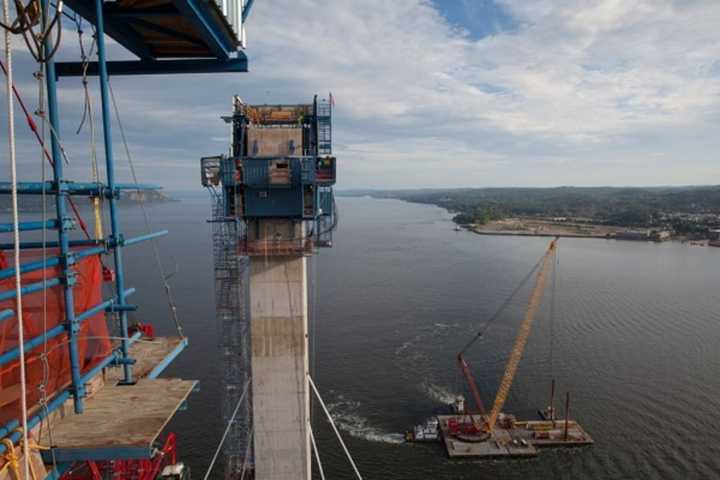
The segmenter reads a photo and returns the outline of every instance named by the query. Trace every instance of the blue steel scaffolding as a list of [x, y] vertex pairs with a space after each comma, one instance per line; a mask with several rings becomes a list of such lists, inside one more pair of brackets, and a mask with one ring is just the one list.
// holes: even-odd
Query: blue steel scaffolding
[[[108, 75], [113, 74], [143, 75], [148, 74], [247, 72], [247, 59], [242, 51], [243, 25], [254, 0], [223, 0], [221, 4], [191, 0], [114, 2], [106, 3], [101, 0], [67, 0], [67, 4], [77, 13], [95, 25], [98, 61], [88, 64], [87, 75], [99, 75], [101, 98], [106, 178], [103, 183], [74, 183], [65, 176], [63, 155], [57, 134], [60, 130], [57, 84], [59, 76], [81, 75], [82, 63], [57, 63], [51, 58], [46, 63], [47, 113], [51, 131], [52, 182], [18, 182], [17, 189], [19, 195], [47, 195], [54, 198], [55, 218], [43, 222], [26, 221], [19, 224], [20, 231], [53, 230], [57, 232], [56, 240], [45, 242], [20, 242], [20, 250], [52, 248], [54, 253], [42, 261], [25, 262], [20, 268], [22, 274], [57, 267], [59, 275], [40, 282], [23, 285], [21, 296], [56, 287], [62, 290], [64, 321], [59, 325], [23, 342], [25, 351], [31, 351], [51, 339], [66, 334], [71, 370], [71, 383], [49, 400], [45, 407], [36, 409], [28, 419], [28, 429], [32, 429], [72, 398], [75, 414], [82, 414], [86, 409], [86, 385], [110, 365], [122, 366], [122, 372], [118, 384], [132, 385], [138, 382], [131, 350], [143, 333], [130, 331], [127, 313], [136, 309], [127, 299], [135, 290], [127, 287], [123, 258], [124, 248], [165, 235], [165, 230], [130, 238], [124, 236], [117, 204], [121, 190], [154, 190], [154, 185], [121, 184], [116, 181], [112, 143]], [[78, 314], [74, 294], [77, 262], [83, 258], [112, 253], [114, 262], [114, 295]], [[82, 371], [78, 351], [78, 337], [83, 321], [103, 312], [119, 316], [121, 340], [108, 356], [97, 363], [88, 371]], [[107, 199], [109, 206], [110, 232], [104, 239], [72, 240], [69, 233], [77, 226], [67, 207], [72, 196], [95, 196]], [[46, 478], [58, 478], [74, 462], [123, 458], [149, 458], [154, 454], [151, 448], [130, 449], [121, 447], [99, 450], [77, 448], [63, 449], [63, 444], [51, 445], [53, 454], [63, 460]], [[106, 56], [105, 33], [139, 57], [136, 61], [107, 61]], [[160, 363], [143, 375], [149, 379], [155, 378], [188, 343], [183, 338], [173, 344]], [[16, 444], [20, 441], [19, 418], [0, 426], [0, 440], [7, 439]], [[19, 359], [19, 347], [0, 354], [0, 368]], [[15, 316], [14, 310], [0, 310], [0, 322], [7, 322]], [[0, 269], [0, 280], [14, 277], [15, 267]], [[0, 291], [0, 301], [15, 299], [16, 290]], [[10, 182], [0, 182], [0, 194], [11, 193]], [[0, 233], [14, 232], [13, 224], [2, 223]], [[54, 50], [49, 34], [44, 42], [45, 52]], [[41, 0], [43, 12], [50, 12], [50, 0]], [[14, 249], [14, 243], [1, 243], [0, 249]], [[0, 442], [0, 455], [10, 447]]]

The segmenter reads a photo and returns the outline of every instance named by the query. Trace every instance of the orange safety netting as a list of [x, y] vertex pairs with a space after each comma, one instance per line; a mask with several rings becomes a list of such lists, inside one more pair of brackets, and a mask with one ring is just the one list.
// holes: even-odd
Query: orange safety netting
[[[27, 403], [30, 410], [37, 406], [44, 390], [48, 400], [61, 389], [71, 384], [70, 358], [67, 333], [63, 333], [26, 352]], [[37, 337], [42, 337], [43, 333], [65, 322], [65, 304], [62, 284], [45, 290], [23, 295], [23, 321], [25, 342]], [[104, 313], [102, 312], [82, 322], [78, 338], [78, 348], [81, 371], [85, 372], [98, 362], [109, 355], [112, 349]], [[75, 315], [79, 314], [102, 302], [102, 272], [99, 256], [91, 256], [78, 261], [72, 268], [76, 273], [76, 282], [73, 288]], [[20, 418], [20, 363], [18, 358], [0, 366], [0, 426], [13, 419]], [[16, 349], [18, 345], [18, 319], [14, 317], [0, 321], [0, 354]], [[40, 282], [61, 276], [61, 267], [52, 267], [23, 274], [21, 280], [23, 285]], [[21, 263], [42, 260], [42, 250], [22, 251]], [[15, 277], [0, 280], [0, 292], [15, 290]], [[11, 268], [12, 254], [0, 251], [0, 269]], [[18, 302], [15, 298], [0, 302], [0, 311], [7, 309], [16, 311]], [[58, 255], [57, 251], [47, 250], [47, 257]]]

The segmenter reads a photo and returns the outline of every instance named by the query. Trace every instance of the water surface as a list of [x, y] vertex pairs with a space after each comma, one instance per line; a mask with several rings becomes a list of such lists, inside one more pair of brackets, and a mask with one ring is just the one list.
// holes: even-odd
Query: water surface
[[[400, 443], [401, 432], [431, 416], [431, 411], [465, 390], [454, 360], [456, 353], [496, 310], [544, 252], [549, 239], [481, 236], [466, 232], [454, 232], [449, 214], [440, 208], [388, 200], [340, 198], [341, 220], [332, 249], [324, 249], [311, 267], [314, 378], [337, 420], [363, 475], [366, 479], [590, 478], [716, 478], [720, 473], [720, 445], [714, 424], [720, 404], [720, 312], [720, 250], [673, 243], [658, 244], [579, 239], [560, 240], [554, 314], [550, 317], [550, 287], [504, 410], [529, 419], [548, 402], [550, 378], [557, 378], [560, 393], [570, 391], [572, 414], [596, 440], [594, 447], [544, 451], [533, 460], [460, 461], [447, 459], [440, 445], [412, 445]], [[167, 270], [179, 269], [172, 280], [183, 324], [192, 346], [168, 369], [168, 374], [201, 380], [201, 390], [191, 396], [189, 410], [179, 414], [169, 427], [180, 435], [180, 452], [198, 477], [203, 474], [222, 431], [219, 394], [222, 375], [215, 357], [216, 333], [214, 315], [211, 239], [208, 223], [209, 202], [199, 198], [151, 207], [154, 226], [171, 229], [171, 235], [160, 242]], [[486, 404], [491, 404], [529, 294], [526, 288], [468, 354]], [[126, 255], [131, 285], [141, 287], [134, 298], [142, 307], [137, 316], [157, 324], [162, 334], [174, 331], [148, 245], [136, 247]], [[314, 421], [327, 478], [352, 478], [352, 472], [325, 421], [317, 414]], [[142, 230], [139, 210], [128, 210], [123, 214], [129, 229]]]

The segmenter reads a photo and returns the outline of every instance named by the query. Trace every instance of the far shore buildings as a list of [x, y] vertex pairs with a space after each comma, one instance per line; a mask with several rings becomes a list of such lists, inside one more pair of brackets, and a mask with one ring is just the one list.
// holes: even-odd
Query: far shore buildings
[[615, 232], [614, 238], [620, 240], [645, 241], [653, 241], [660, 242], [668, 240], [671, 238], [671, 233], [666, 230], [639, 229], [637, 230], [621, 230]]

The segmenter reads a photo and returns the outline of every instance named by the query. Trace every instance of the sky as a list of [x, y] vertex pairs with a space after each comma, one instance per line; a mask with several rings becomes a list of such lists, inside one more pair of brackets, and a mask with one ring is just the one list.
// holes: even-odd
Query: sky
[[[250, 103], [304, 103], [332, 91], [336, 104], [333, 122], [334, 152], [338, 159], [338, 188], [374, 188], [556, 186], [720, 184], [720, 33], [720, 1], [704, 0], [257, 0], [247, 24], [248, 73], [180, 76], [118, 77], [112, 81], [131, 151], [141, 182], [161, 184], [169, 190], [199, 190], [199, 157], [226, 152], [229, 139], [228, 127], [218, 118], [230, 111], [233, 94]], [[68, 172], [78, 178], [89, 178], [92, 155], [87, 123], [79, 135], [75, 132], [82, 116], [83, 90], [78, 78], [60, 80], [61, 136], [69, 158]], [[13, 44], [18, 85], [31, 108], [36, 108], [38, 88], [32, 76], [33, 65], [20, 41]], [[23, 179], [38, 178], [40, 154], [24, 123], [18, 120], [18, 148]], [[76, 26], [66, 21], [60, 60], [77, 60], [79, 53]], [[130, 178], [117, 121], [113, 127], [121, 180]], [[99, 115], [97, 80], [90, 81], [93, 111]], [[116, 45], [111, 45], [110, 59], [133, 58]], [[7, 146], [3, 145], [0, 154], [7, 166]], [[105, 161], [101, 148], [96, 152], [100, 164]]]

